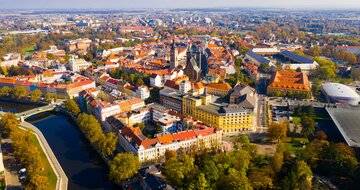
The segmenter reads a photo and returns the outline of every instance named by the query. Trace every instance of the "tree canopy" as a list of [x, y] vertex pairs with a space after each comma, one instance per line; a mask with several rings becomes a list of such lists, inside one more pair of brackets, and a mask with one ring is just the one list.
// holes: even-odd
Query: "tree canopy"
[[68, 98], [65, 103], [65, 109], [67, 109], [71, 114], [75, 116], [80, 112], [80, 108], [79, 107], [75, 101], [75, 100]]
[[138, 158], [133, 155], [134, 154], [128, 153], [118, 153], [110, 163], [109, 167], [110, 169], [109, 178], [117, 184], [120, 184], [127, 179], [132, 177], [135, 176], [140, 168], [140, 164]]

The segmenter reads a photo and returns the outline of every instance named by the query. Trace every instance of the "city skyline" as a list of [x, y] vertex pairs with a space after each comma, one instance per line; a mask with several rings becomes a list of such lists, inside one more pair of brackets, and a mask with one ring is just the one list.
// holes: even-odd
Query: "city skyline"
[[250, 2], [242, 0], [228, 0], [224, 1], [208, 0], [199, 0], [195, 1], [187, 0], [180, 1], [168, 0], [153, 0], [149, 1], [143, 0], [138, 0], [134, 1], [126, 0], [121, 1], [115, 0], [106, 0], [102, 1], [92, 0], [77, 0], [73, 1], [67, 0], [55, 0], [51, 1], [41, 0], [34, 0], [30, 1], [26, 0], [16, 0], [14, 1], [0, 0], [1, 4], [3, 5], [1, 9], [84, 9], [88, 8], [97, 9], [119, 9], [124, 8], [128, 9], [133, 8], [209, 8], [232, 7], [237, 7], [276, 8], [299, 8], [334, 9], [338, 9], [349, 8], [356, 9], [360, 8], [360, 1], [352, 0], [345, 0], [341, 1], [333, 0], [308, 0], [298, 1], [290, 0], [292, 1], [278, 0], [269, 1], [263, 0], [255, 0]]

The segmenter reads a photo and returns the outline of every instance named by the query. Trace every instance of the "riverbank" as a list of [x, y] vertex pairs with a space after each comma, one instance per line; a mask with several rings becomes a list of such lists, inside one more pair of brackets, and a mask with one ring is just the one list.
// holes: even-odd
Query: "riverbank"
[[[36, 137], [39, 144], [39, 145], [43, 151], [42, 151], [45, 155], [53, 171], [57, 177], [56, 188], [56, 190], [67, 190], [68, 186], [68, 179], [66, 175], [58, 161], [53, 152], [42, 133], [39, 129], [30, 123], [26, 122], [22, 122], [21, 124], [20, 122], [20, 126], [26, 129], [33, 131], [33, 132]], [[49, 181], [51, 184], [52, 179], [50, 177]]]
[[55, 155], [60, 163], [68, 178], [68, 189], [85, 190], [91, 189], [98, 190], [106, 190], [119, 189], [119, 187], [112, 183], [108, 178], [108, 167], [100, 155], [89, 142], [77, 126], [76, 119], [75, 117], [68, 117], [69, 115], [57, 110], [57, 111], [41, 113], [26, 120], [30, 122], [40, 130], [46, 138]]
[[8, 102], [17, 103], [31, 105], [43, 106], [49, 104], [46, 102], [32, 102], [28, 100], [20, 99], [16, 99], [5, 97], [0, 97], [0, 101]]
[[[91, 142], [90, 141], [80, 129], [79, 123], [78, 122], [76, 118], [69, 112], [63, 108], [62, 107], [58, 107], [54, 110], [58, 113], [64, 114], [65, 115], [72, 120], [73, 123], [75, 123], [78, 129], [84, 136], [87, 140], [87, 141]], [[106, 164], [108, 167], [110, 163], [109, 159], [105, 158], [95, 146], [91, 143], [90, 142], [91, 147], [96, 151], [101, 158]]]

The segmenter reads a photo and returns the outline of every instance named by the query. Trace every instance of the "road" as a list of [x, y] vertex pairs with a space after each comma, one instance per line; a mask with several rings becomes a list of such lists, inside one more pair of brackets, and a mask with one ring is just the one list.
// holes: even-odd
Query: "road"
[[58, 178], [57, 183], [56, 189], [59, 190], [67, 190], [68, 186], [68, 179], [66, 175], [58, 161], [51, 149], [49, 145], [46, 140], [41, 131], [31, 124], [27, 122], [22, 122], [21, 121], [20, 126], [27, 129], [31, 129], [35, 134], [38, 139], [41, 146], [44, 151], [44, 152], [48, 159], [50, 164]]
[[20, 168], [19, 167], [14, 156], [13, 155], [13, 150], [11, 146], [12, 141], [11, 140], [7, 138], [8, 139], [2, 139], [2, 147], [1, 147], [3, 155], [3, 159], [5, 170], [4, 174], [8, 190], [19, 190], [23, 189], [22, 185], [19, 180], [19, 177], [18, 172]]
[[266, 94], [265, 96], [266, 90], [266, 77], [262, 77], [257, 81], [256, 90], [257, 94], [258, 94], [257, 98], [256, 117], [256, 132], [262, 133], [267, 131], [266, 124], [266, 118], [267, 120], [266, 113], [267, 113], [266, 106]]

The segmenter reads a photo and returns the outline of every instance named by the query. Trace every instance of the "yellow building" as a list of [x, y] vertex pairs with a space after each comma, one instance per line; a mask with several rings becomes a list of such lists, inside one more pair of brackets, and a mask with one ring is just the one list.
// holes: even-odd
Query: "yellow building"
[[232, 132], [239, 132], [243, 131], [252, 130], [254, 119], [254, 115], [252, 110], [246, 109], [238, 105], [234, 104], [219, 104], [213, 103], [211, 95], [205, 95], [201, 96], [183, 96], [183, 116], [190, 116], [210, 126], [214, 127], [218, 127], [222, 129], [225, 133]]

